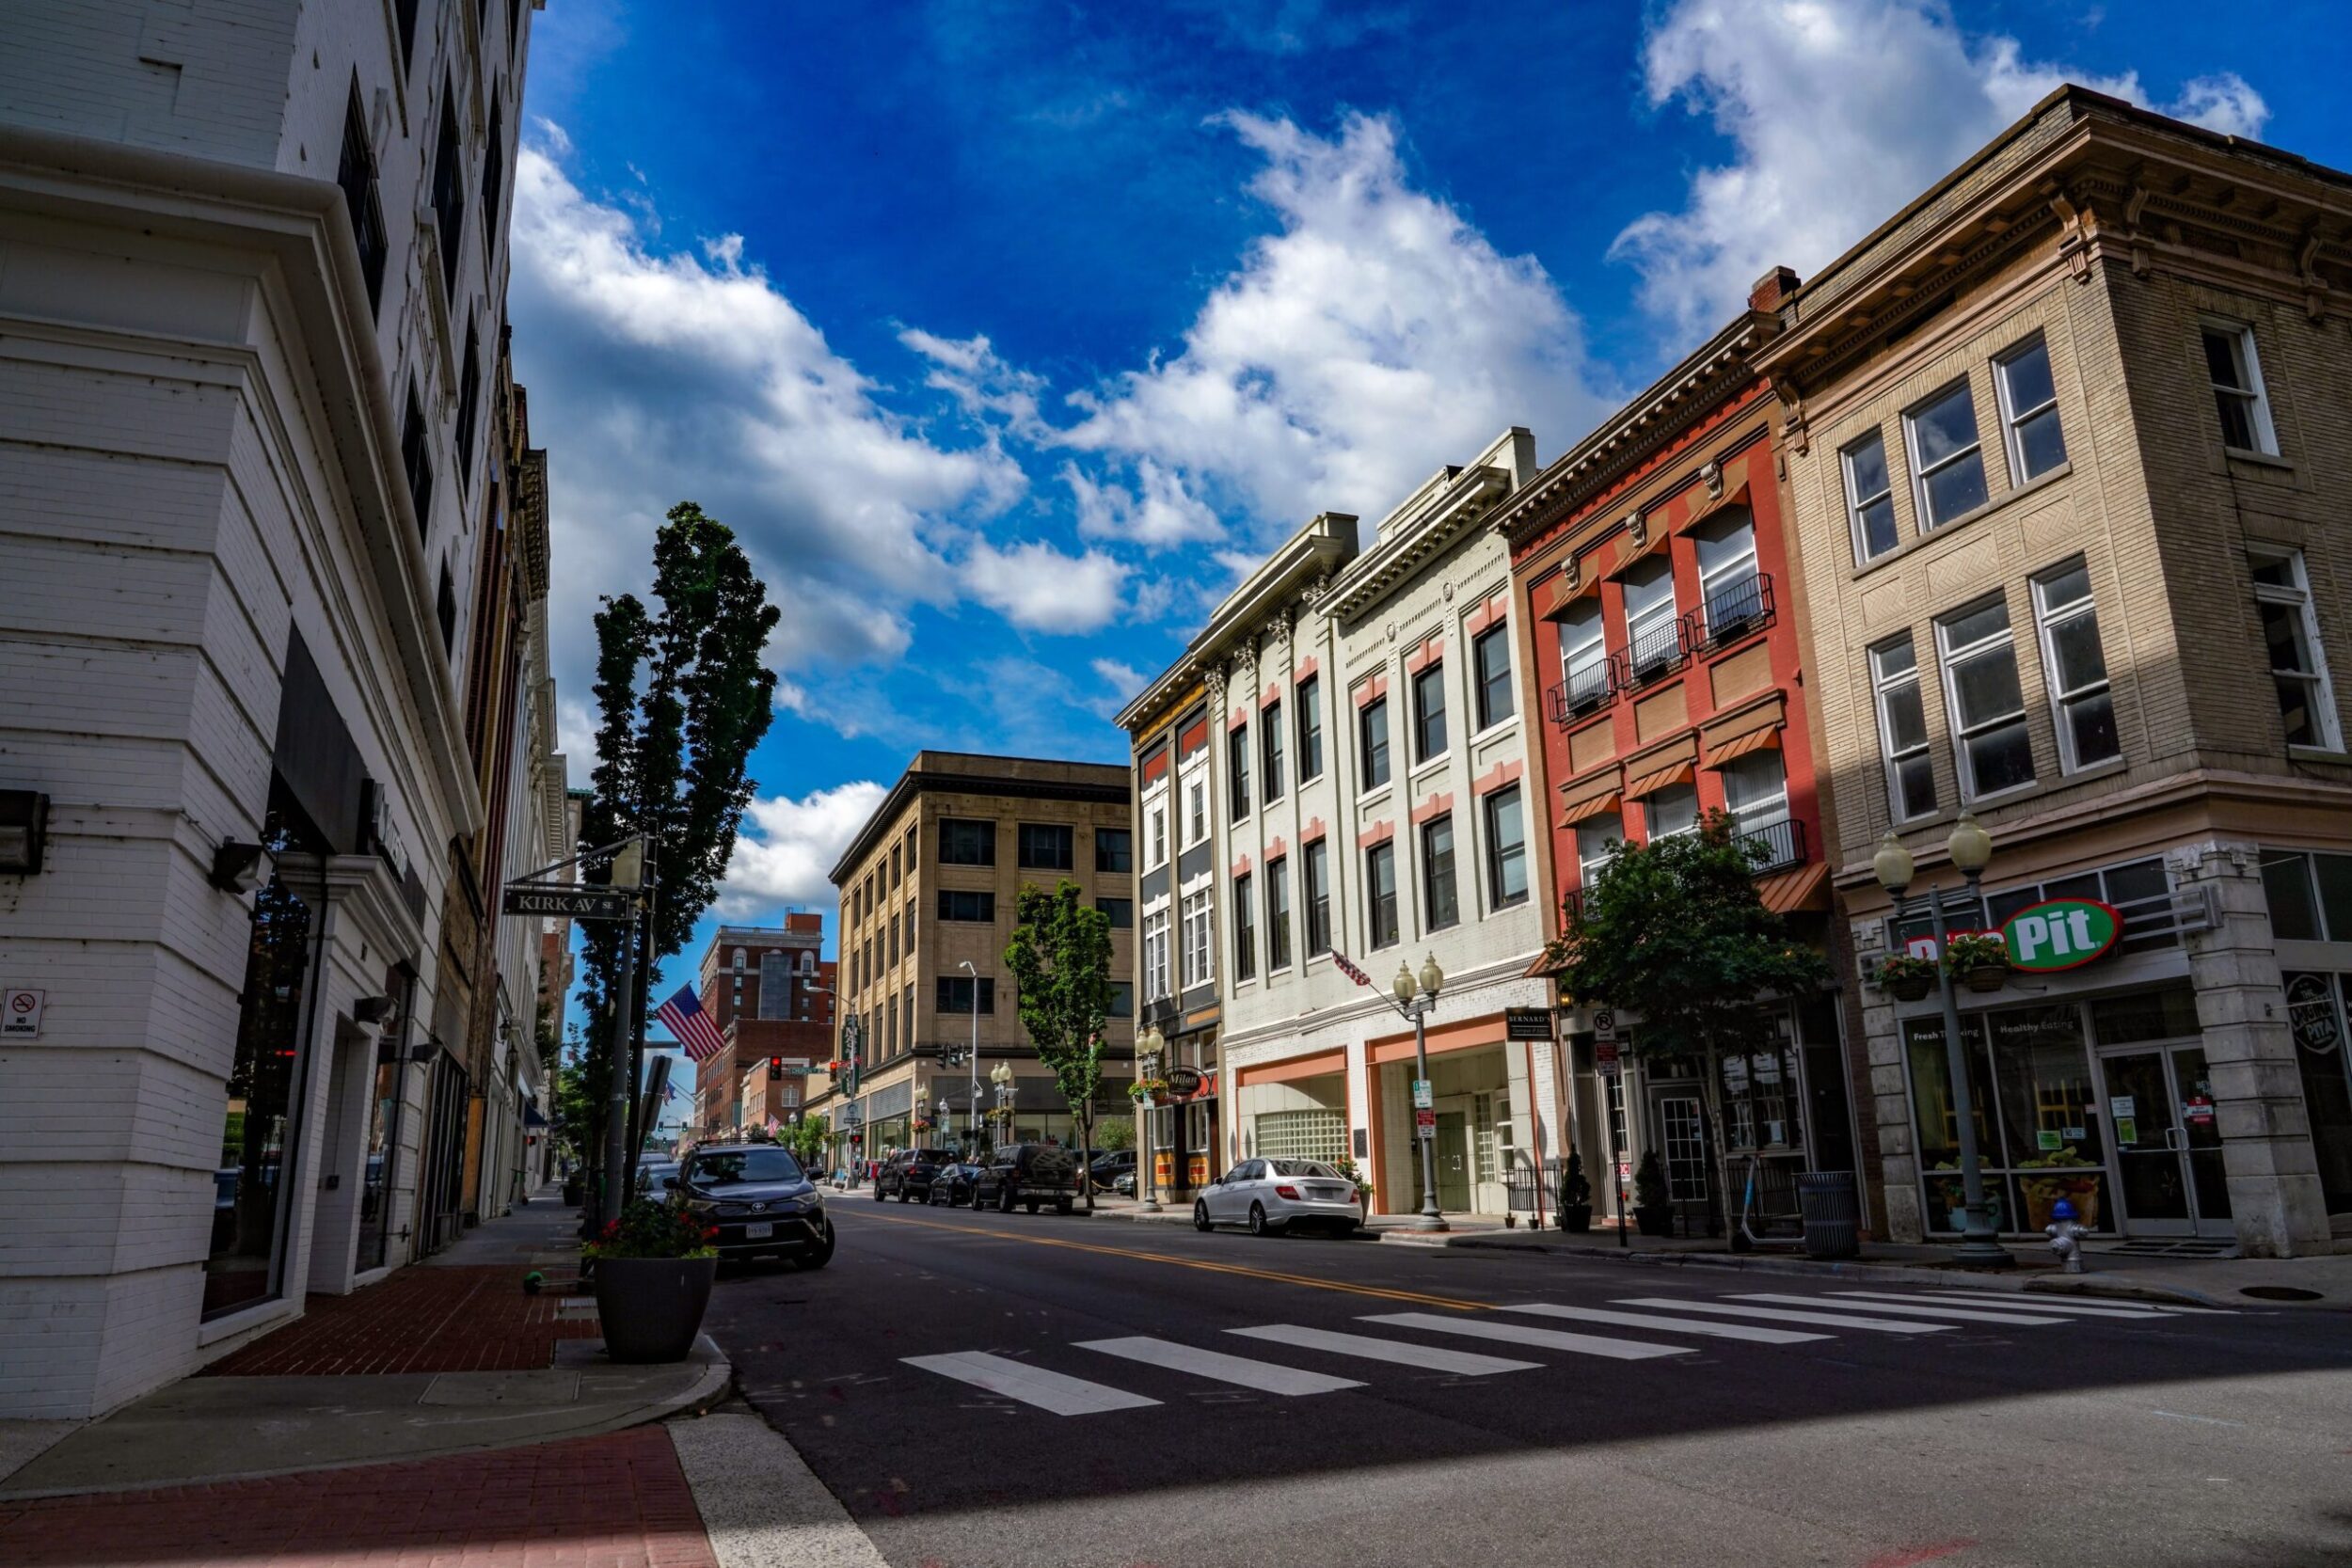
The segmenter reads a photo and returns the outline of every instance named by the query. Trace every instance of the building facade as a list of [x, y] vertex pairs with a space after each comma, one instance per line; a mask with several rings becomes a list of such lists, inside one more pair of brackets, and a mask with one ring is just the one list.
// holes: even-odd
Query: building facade
[[[480, 962], [464, 995], [449, 966], [481, 951], [478, 931], [444, 932], [452, 891], [494, 826], [468, 725], [485, 535], [507, 513], [510, 460], [498, 420], [511, 171], [531, 9], [520, 5], [388, 8], [345, 1], [236, 11], [199, 8], [162, 24], [135, 5], [26, 8], [0, 37], [0, 525], [1, 808], [41, 849], [0, 879], [0, 983], [44, 994], [40, 1024], [0, 1044], [0, 1417], [98, 1415], [300, 1313], [307, 1292], [346, 1292], [431, 1244], [421, 1182], [480, 1183], [490, 1113], [473, 1109]], [[509, 733], [517, 773], [545, 764], [530, 720]], [[517, 1099], [530, 1074], [520, 1053], [486, 1066]], [[534, 982], [488, 1009], [518, 1022]]]
[[[726, 1050], [695, 1065], [693, 1129], [704, 1139], [727, 1139], [766, 1124], [771, 1114], [780, 1123], [794, 1119], [809, 1075], [829, 1058], [833, 1037], [834, 965], [821, 958], [822, 918], [818, 913], [791, 912], [782, 927], [721, 926], [704, 953], [699, 973], [699, 1003], [726, 1042]], [[782, 1058], [787, 1071], [779, 1082], [769, 1082], [770, 1058]]]
[[[2352, 760], [2331, 670], [2352, 668], [2352, 586], [2344, 577], [2352, 403], [2343, 396], [2352, 298], [2352, 179], [2072, 87], [2061, 89], [1780, 305], [1781, 331], [1756, 356], [1787, 405], [1780, 448], [1817, 636], [1810, 660], [1837, 834], [1832, 863], [1865, 971], [1919, 932], [1893, 925], [1870, 859], [1890, 833], [1917, 859], [1916, 891], [1960, 887], [1942, 845], [1958, 814], [1974, 813], [1994, 845], [1977, 926], [1994, 927], [2042, 899], [2096, 899], [2120, 916], [2121, 941], [2090, 961], [1966, 997], [1961, 1027], [1998, 1228], [2035, 1233], [2061, 1196], [2097, 1231], [2282, 1256], [2324, 1250], [2352, 1227], [2352, 1101], [2343, 1044], [2352, 929]], [[1937, 1010], [1861, 985], [1889, 1234], [1948, 1237], [1957, 1227], [1956, 1133]]]
[[[1544, 801], [1536, 845], [1548, 935], [1559, 935], [1570, 906], [1621, 846], [1696, 831], [1707, 813], [1724, 811], [1752, 855], [1760, 899], [1825, 953], [1834, 945], [1823, 812], [1808, 721], [1800, 598], [1772, 446], [1779, 406], [1750, 359], [1779, 327], [1773, 309], [1795, 277], [1779, 270], [1758, 284], [1753, 306], [1506, 501], [1494, 525], [1510, 544], [1528, 713], [1541, 716], [1541, 743], [1529, 746], [1531, 799]], [[1794, 1216], [1796, 1173], [1859, 1167], [1853, 1089], [1835, 990], [1766, 1004], [1781, 1022], [1782, 1048], [1723, 1059], [1710, 1087], [1702, 1061], [1646, 1059], [1639, 1051], [1639, 1006], [1615, 1007], [1619, 1063], [1603, 1069], [1587, 1008], [1565, 995], [1580, 1149], [1588, 1171], [1629, 1178], [1645, 1150], [1659, 1151], [1681, 1231], [1713, 1233], [1724, 1229], [1722, 1158], [1740, 1187], [1752, 1165], [1764, 1214]], [[1604, 1211], [1612, 1200], [1602, 1174], [1593, 1187]]]
[[[1132, 896], [1128, 770], [1094, 764], [927, 751], [918, 752], [832, 870], [841, 902], [839, 958], [841, 1014], [834, 1059], [856, 1061], [855, 1073], [829, 1076], [809, 1107], [828, 1116], [839, 1160], [876, 1159], [920, 1141], [989, 1141], [978, 1128], [998, 1102], [987, 1075], [999, 1061], [1013, 1069], [1009, 1135], [1015, 1140], [1073, 1142], [1077, 1132], [1070, 1106], [1022, 1029], [1004, 955], [1015, 926], [1018, 890], [1073, 880], [1099, 906]], [[1095, 1117], [1125, 1116], [1133, 1065], [1134, 1019], [1116, 1015], [1107, 1022], [1104, 1080]], [[1114, 929], [1112, 974], [1125, 974], [1133, 962], [1132, 930]], [[949, 1068], [944, 1058], [969, 1052], [977, 1040], [976, 1059]]]

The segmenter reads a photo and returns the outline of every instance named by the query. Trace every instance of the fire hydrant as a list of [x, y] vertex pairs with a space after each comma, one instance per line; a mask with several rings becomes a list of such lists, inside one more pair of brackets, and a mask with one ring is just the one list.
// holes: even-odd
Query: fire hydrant
[[2081, 1239], [2088, 1233], [2087, 1227], [2077, 1222], [2075, 1210], [2070, 1199], [2059, 1198], [2053, 1207], [2053, 1222], [2045, 1227], [2052, 1250], [2061, 1260], [2063, 1273], [2079, 1274], [2083, 1272]]

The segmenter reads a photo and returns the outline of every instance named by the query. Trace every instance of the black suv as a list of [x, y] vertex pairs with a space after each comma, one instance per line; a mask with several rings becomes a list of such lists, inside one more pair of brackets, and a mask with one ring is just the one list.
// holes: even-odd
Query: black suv
[[820, 1196], [790, 1151], [771, 1144], [705, 1146], [691, 1151], [676, 1174], [670, 1192], [685, 1211], [717, 1227], [716, 1244], [723, 1259], [771, 1254], [790, 1259], [806, 1268], [822, 1267], [832, 1257], [835, 1239]]
[[1025, 1143], [997, 1148], [975, 1183], [972, 1201], [975, 1211], [992, 1205], [1008, 1213], [1019, 1203], [1034, 1215], [1048, 1201], [1062, 1214], [1071, 1213], [1078, 1189], [1078, 1162], [1073, 1151], [1061, 1146]]
[[933, 1178], [953, 1166], [958, 1156], [949, 1149], [906, 1149], [888, 1158], [876, 1177], [873, 1188], [874, 1200], [878, 1202], [894, 1194], [901, 1203], [915, 1200], [929, 1202]]

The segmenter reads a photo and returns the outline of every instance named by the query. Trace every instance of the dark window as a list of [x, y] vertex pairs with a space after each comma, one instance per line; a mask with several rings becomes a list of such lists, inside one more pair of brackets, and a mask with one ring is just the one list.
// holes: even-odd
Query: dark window
[[413, 52], [420, 8], [420, 0], [395, 0], [395, 15], [398, 36], [399, 58], [397, 62], [404, 77]]
[[453, 88], [445, 84], [440, 122], [433, 170], [433, 203], [445, 289], [453, 301], [465, 212], [462, 162], [463, 154]]
[[1073, 830], [1069, 825], [1024, 824], [1018, 826], [1018, 865], [1024, 868], [1071, 870], [1074, 867]]
[[1269, 861], [1267, 867], [1267, 966], [1270, 972], [1288, 968], [1292, 959], [1287, 858]]
[[995, 917], [994, 893], [987, 890], [957, 890], [942, 889], [938, 895], [938, 918], [944, 921], [973, 922], [993, 922]]
[[940, 823], [940, 861], [947, 864], [992, 865], [995, 863], [995, 824], [982, 820], [943, 818]]
[[1099, 828], [1095, 831], [1096, 871], [1124, 873], [1132, 872], [1132, 834], [1129, 829]]
[[[936, 1010], [943, 1014], [971, 1014], [974, 1010], [974, 978], [967, 975], [938, 975], [936, 982]], [[980, 977], [977, 981], [978, 1013], [993, 1014], [993, 977]]]
[[1472, 644], [1479, 725], [1482, 731], [1511, 717], [1514, 711], [1507, 625], [1497, 625], [1479, 636]]
[[1450, 815], [1437, 817], [1422, 826], [1421, 832], [1423, 879], [1423, 903], [1426, 921], [1431, 930], [1442, 929], [1457, 924], [1459, 916], [1453, 825]]
[[1255, 931], [1251, 879], [1248, 875], [1234, 878], [1232, 887], [1233, 953], [1233, 976], [1236, 981], [1253, 979], [1256, 968]]
[[1521, 903], [1528, 895], [1525, 832], [1519, 787], [1514, 785], [1486, 797], [1485, 802], [1490, 904], [1498, 909]]
[[1106, 915], [1112, 929], [1131, 929], [1134, 923], [1134, 907], [1132, 899], [1124, 897], [1097, 897], [1096, 908]]
[[1228, 736], [1229, 792], [1231, 816], [1235, 819], [1247, 817], [1252, 810], [1250, 797], [1250, 758], [1248, 727], [1245, 724], [1231, 730]]
[[1319, 777], [1323, 770], [1322, 731], [1319, 702], [1319, 677], [1310, 676], [1297, 683], [1296, 692], [1298, 740], [1298, 776], [1303, 783]]
[[338, 177], [356, 241], [372, 312], [379, 308], [388, 249], [388, 240], [381, 210], [376, 166], [368, 136], [363, 105], [355, 81], [347, 107]]
[[1442, 753], [1446, 748], [1446, 721], [1443, 663], [1432, 665], [1414, 676], [1412, 682], [1415, 731], [1415, 763], [1425, 762]]
[[1283, 747], [1280, 704], [1277, 702], [1262, 709], [1260, 723], [1263, 751], [1262, 782], [1264, 799], [1270, 801], [1280, 799], [1284, 793]]
[[480, 372], [478, 330], [475, 323], [469, 320], [460, 373], [460, 388], [457, 413], [456, 439], [460, 460], [460, 483], [463, 487], [469, 479], [473, 462], [475, 428], [479, 408], [481, 377]]
[[453, 574], [446, 554], [441, 561], [436, 609], [437, 619], [446, 653], [453, 653], [457, 614], [457, 604]]
[[483, 203], [486, 235], [494, 240], [500, 230], [503, 173], [502, 161], [502, 103], [494, 96], [487, 134], [483, 178]]
[[1110, 993], [1107, 1013], [1109, 1018], [1125, 1019], [1134, 1017], [1135, 986], [1132, 981], [1115, 980], [1110, 983]]
[[890, 863], [890, 884], [895, 889], [902, 883], [903, 861], [901, 846], [894, 845], [892, 849]]
[[1396, 943], [1400, 940], [1394, 844], [1391, 842], [1375, 846], [1366, 853], [1369, 947], [1376, 949]]
[[413, 375], [408, 385], [402, 439], [402, 454], [404, 469], [421, 539], [430, 535], [430, 508], [434, 477], [424, 409]]
[[1330, 895], [1327, 841], [1319, 840], [1306, 847], [1302, 894], [1305, 901], [1306, 929], [1306, 952], [1310, 958], [1327, 952], [1330, 947]]
[[1385, 696], [1365, 705], [1359, 712], [1359, 721], [1363, 789], [1367, 791], [1388, 784], [1391, 775], [1388, 704]]

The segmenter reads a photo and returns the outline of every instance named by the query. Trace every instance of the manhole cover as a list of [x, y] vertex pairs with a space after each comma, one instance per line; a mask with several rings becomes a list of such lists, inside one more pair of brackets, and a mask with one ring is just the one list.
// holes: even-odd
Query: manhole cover
[[2322, 1292], [2301, 1288], [2283, 1286], [2254, 1286], [2241, 1288], [2239, 1294], [2265, 1300], [2291, 1302], [2314, 1301], [2324, 1299]]

